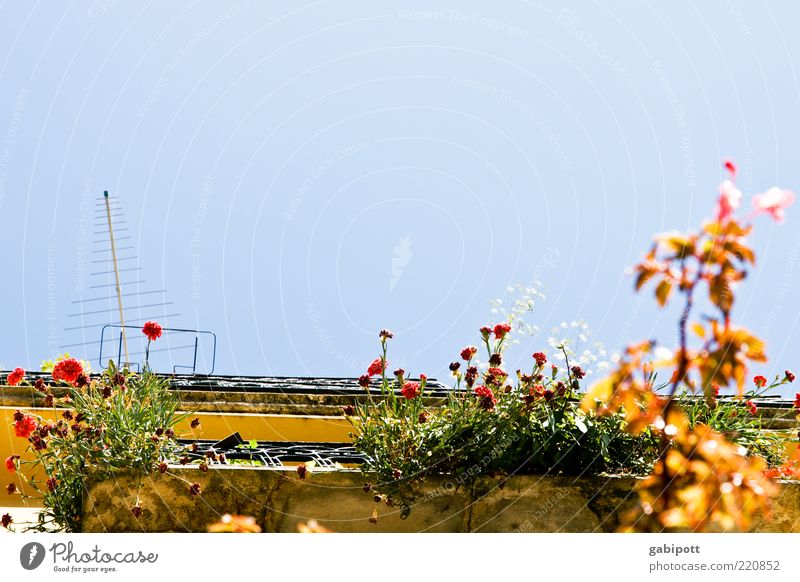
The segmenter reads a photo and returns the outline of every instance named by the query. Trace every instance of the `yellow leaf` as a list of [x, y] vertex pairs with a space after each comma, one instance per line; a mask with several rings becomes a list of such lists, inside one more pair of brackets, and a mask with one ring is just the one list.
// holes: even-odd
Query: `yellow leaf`
[[691, 325], [691, 328], [696, 335], [701, 338], [705, 338], [705, 328], [700, 323], [696, 322]]
[[672, 290], [672, 284], [665, 279], [660, 282], [656, 289], [655, 293], [658, 303], [662, 308], [667, 302]]

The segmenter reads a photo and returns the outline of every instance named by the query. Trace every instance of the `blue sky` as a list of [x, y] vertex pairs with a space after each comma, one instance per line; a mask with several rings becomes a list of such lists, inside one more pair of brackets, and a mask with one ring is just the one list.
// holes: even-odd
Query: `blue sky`
[[[630, 340], [653, 337], [673, 345], [677, 306], [659, 311], [649, 297], [636, 298], [624, 270], [641, 256], [657, 231], [691, 228], [711, 214], [724, 156], [738, 161], [745, 198], [774, 185], [800, 190], [797, 138], [800, 132], [799, 40], [794, 30], [800, 8], [763, 2], [638, 3], [430, 2], [403, 3], [331, 2], [98, 2], [0, 3], [0, 238], [3, 250], [1, 365], [29, 367], [64, 350], [97, 361], [101, 324], [116, 322], [104, 245], [97, 204], [104, 189], [113, 195], [126, 261], [126, 318], [155, 318], [172, 327], [210, 329], [218, 335], [217, 373], [357, 376], [377, 350], [377, 331], [385, 326], [395, 331], [392, 359], [407, 369], [441, 377], [462, 346], [477, 341], [477, 328], [490, 321], [489, 302], [511, 286], [540, 280], [547, 288], [530, 319], [544, 331], [515, 348], [521, 360], [546, 343], [547, 331], [564, 320], [585, 319], [611, 351]], [[754, 239], [759, 265], [739, 291], [734, 317], [767, 339], [771, 372], [800, 366], [797, 308], [800, 208], [794, 208], [783, 225], [760, 221]], [[187, 349], [157, 354], [161, 366], [185, 362]], [[158, 346], [182, 348], [186, 339], [172, 335]]]

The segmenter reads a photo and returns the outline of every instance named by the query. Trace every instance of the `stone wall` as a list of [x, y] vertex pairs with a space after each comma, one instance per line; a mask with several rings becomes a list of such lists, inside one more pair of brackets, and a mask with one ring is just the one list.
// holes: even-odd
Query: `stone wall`
[[[140, 481], [127, 474], [88, 486], [84, 504], [84, 532], [201, 532], [225, 513], [252, 515], [265, 532], [296, 532], [298, 524], [313, 519], [336, 532], [614, 532], [619, 524], [619, 514], [635, 503], [634, 479], [622, 477], [513, 476], [503, 479], [483, 476], [470, 485], [458, 485], [444, 476], [426, 479], [420, 499], [407, 519], [401, 519], [399, 509], [378, 504], [378, 523], [369, 522], [376, 504], [371, 493], [363, 491], [366, 478], [357, 471], [331, 470], [311, 472], [302, 481], [294, 470], [234, 467], [215, 468], [205, 474], [196, 468], [175, 466], [166, 473], [146, 477]], [[753, 530], [761, 532], [800, 532], [800, 483], [786, 483], [783, 487], [770, 519], [763, 519]], [[143, 511], [137, 520], [130, 510], [136, 499], [137, 490]], [[202, 494], [195, 498], [188, 493], [191, 481], [201, 484]]]

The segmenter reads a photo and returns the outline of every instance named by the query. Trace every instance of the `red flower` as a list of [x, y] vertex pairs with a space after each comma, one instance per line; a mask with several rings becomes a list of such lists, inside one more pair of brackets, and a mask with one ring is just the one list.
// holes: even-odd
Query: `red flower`
[[142, 509], [141, 505], [137, 503], [137, 504], [131, 507], [131, 511], [134, 517], [138, 519], [142, 513]]
[[5, 459], [5, 466], [8, 472], [12, 473], [16, 472], [16, 465], [15, 461], [21, 457], [18, 455], [12, 455]]
[[794, 407], [800, 410], [800, 393], [797, 393], [796, 396], [794, 403]]
[[719, 398], [719, 394], [720, 388], [718, 384], [715, 383], [711, 385], [712, 390], [715, 398]]
[[757, 412], [757, 405], [750, 400], [747, 400], [745, 403], [751, 415], [755, 415]]
[[394, 337], [392, 332], [390, 330], [386, 329], [382, 329], [379, 333], [379, 337], [381, 340], [383, 342]]
[[159, 472], [163, 474], [167, 472], [168, 467], [167, 463], [162, 461], [162, 462], [159, 463], [158, 468]]
[[785, 380], [791, 383], [795, 381], [795, 375], [789, 370], [785, 370]]
[[78, 376], [84, 373], [81, 363], [73, 358], [67, 358], [69, 359], [62, 360], [55, 364], [52, 374], [54, 381], [63, 381], [76, 386]]
[[484, 340], [488, 340], [489, 336], [492, 332], [492, 328], [487, 326], [482, 326], [479, 330]]
[[366, 389], [369, 388], [370, 382], [370, 378], [367, 374], [363, 375], [358, 378], [358, 382], [359, 386]]
[[722, 162], [725, 168], [729, 173], [732, 180], [736, 177], [737, 169], [735, 163], [731, 159], [727, 158]]
[[421, 424], [425, 424], [429, 419], [430, 415], [428, 412], [424, 411], [418, 415], [418, 422]]
[[142, 329], [142, 333], [147, 336], [149, 341], [154, 341], [158, 339], [162, 336], [162, 329], [161, 325], [156, 322], [152, 321], [147, 321], [144, 325]]
[[753, 378], [753, 381], [756, 387], [763, 387], [767, 384], [767, 379], [763, 376], [762, 375], [758, 375]]
[[305, 464], [301, 462], [301, 464], [297, 466], [296, 470], [298, 475], [300, 479], [305, 479], [307, 474], [307, 468]]
[[26, 414], [19, 420], [14, 423], [15, 433], [17, 437], [24, 438], [28, 438], [36, 429], [38, 425], [34, 417]]
[[547, 362], [547, 358], [545, 353], [541, 352], [537, 352], [532, 355], [532, 356], [535, 360], [537, 366], [542, 367]]
[[401, 392], [406, 399], [410, 400], [415, 398], [419, 396], [421, 392], [419, 383], [409, 381], [404, 383]]
[[16, 386], [21, 382], [24, 377], [25, 373], [22, 368], [16, 367], [7, 377], [7, 384], [10, 386]]
[[195, 482], [190, 485], [189, 491], [192, 496], [196, 496], [200, 495], [201, 491], [201, 487], [200, 484]]
[[496, 402], [496, 398], [493, 393], [488, 387], [484, 386], [479, 386], [474, 389], [475, 394], [480, 400], [480, 406], [487, 410], [492, 410], [495, 406]]
[[46, 480], [46, 484], [48, 489], [50, 492], [54, 492], [57, 486], [57, 480], [55, 477], [51, 477]]
[[576, 365], [571, 368], [572, 374], [578, 379], [582, 379], [586, 376], [584, 371], [581, 367]]
[[200, 420], [199, 418], [195, 418], [191, 421], [190, 426], [193, 429], [197, 429], [199, 426], [200, 428]]
[[376, 358], [369, 366], [367, 370], [367, 375], [370, 377], [377, 375], [382, 375], [384, 370], [383, 362], [380, 358]]
[[13, 518], [7, 513], [2, 515], [2, 518], [0, 518], [0, 523], [3, 527], [8, 528], [11, 523], [13, 523]]
[[477, 351], [477, 347], [473, 346], [468, 346], [463, 349], [460, 353], [461, 358], [466, 361], [470, 361]]
[[6, 488], [6, 491], [8, 495], [12, 495], [16, 493], [17, 489], [16, 484], [12, 483], [9, 483]]
[[501, 324], [497, 324], [494, 328], [493, 332], [495, 336], [498, 340], [504, 338], [506, 334], [511, 331], [511, 325], [506, 323]]

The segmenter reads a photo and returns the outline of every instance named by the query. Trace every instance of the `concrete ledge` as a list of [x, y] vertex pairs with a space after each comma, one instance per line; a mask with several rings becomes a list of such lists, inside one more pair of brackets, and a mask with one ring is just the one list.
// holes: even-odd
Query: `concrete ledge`
[[[367, 479], [356, 470], [333, 470], [312, 472], [302, 481], [294, 471], [282, 469], [230, 467], [216, 468], [204, 473], [195, 468], [175, 466], [164, 475], [157, 474], [138, 480], [125, 472], [110, 480], [89, 484], [84, 501], [84, 532], [200, 532], [226, 512], [254, 516], [264, 532], [295, 532], [299, 523], [313, 519], [336, 532], [612, 532], [619, 526], [619, 515], [635, 503], [634, 478], [603, 476], [583, 477], [521, 475], [504, 478], [480, 477], [471, 485], [459, 485], [446, 476], [431, 477], [422, 485], [420, 499], [407, 519], [401, 519], [399, 509], [376, 503], [362, 487]], [[753, 532], [800, 532], [800, 483], [788, 482], [783, 486], [770, 519], [759, 521]], [[137, 520], [130, 511], [138, 491], [143, 511]], [[187, 482], [198, 482], [204, 491], [200, 497], [191, 497]], [[377, 504], [379, 516], [377, 524], [369, 520]]]

